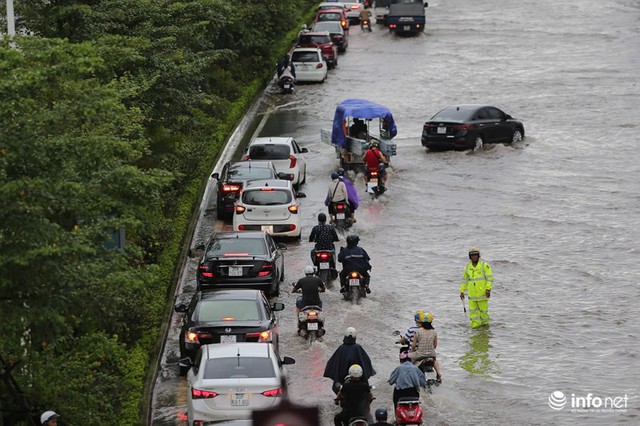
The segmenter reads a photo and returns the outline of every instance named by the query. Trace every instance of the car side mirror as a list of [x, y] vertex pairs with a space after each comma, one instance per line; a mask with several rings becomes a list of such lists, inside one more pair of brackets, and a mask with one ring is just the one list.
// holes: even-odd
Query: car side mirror
[[216, 172], [211, 174], [211, 178], [218, 180], [219, 180], [219, 173]]
[[287, 247], [285, 243], [277, 243], [277, 248], [282, 251], [286, 251], [287, 249]]
[[274, 311], [281, 311], [285, 309], [285, 307], [284, 303], [278, 302], [277, 302], [273, 304], [271, 308]]
[[295, 177], [294, 174], [290, 173], [279, 172], [277, 175], [278, 178], [282, 180], [286, 180], [293, 181]]
[[295, 359], [294, 359], [290, 357], [285, 356], [282, 360], [282, 364], [284, 365], [288, 365], [295, 364]]
[[508, 120], [514, 118], [510, 115], [508, 114], [504, 114], [506, 115], [503, 118], [503, 120]]
[[300, 151], [302, 152], [300, 153], [308, 153], [308, 149], [304, 147], [301, 147]]
[[174, 307], [174, 311], [178, 313], [186, 313], [188, 309], [187, 305], [181, 304], [179, 304]]
[[299, 192], [296, 194], [296, 198], [306, 198], [306, 194], [304, 193]]

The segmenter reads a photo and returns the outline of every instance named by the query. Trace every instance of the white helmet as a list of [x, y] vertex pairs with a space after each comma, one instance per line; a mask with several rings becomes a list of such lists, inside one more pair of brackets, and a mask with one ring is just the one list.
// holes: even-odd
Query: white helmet
[[304, 273], [307, 275], [311, 275], [315, 274], [315, 267], [310, 265], [309, 265], [304, 268]]
[[355, 328], [353, 327], [348, 327], [345, 332], [345, 337], [351, 337], [355, 338], [357, 337], [357, 333]]
[[363, 370], [361, 366], [357, 364], [352, 364], [354, 365], [351, 365], [348, 371], [350, 377], [355, 378], [361, 378], [363, 374]]

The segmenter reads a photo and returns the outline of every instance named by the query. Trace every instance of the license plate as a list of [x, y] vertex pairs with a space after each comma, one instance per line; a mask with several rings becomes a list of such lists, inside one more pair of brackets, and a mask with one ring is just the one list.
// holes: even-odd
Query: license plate
[[261, 229], [262, 231], [270, 234], [273, 233], [273, 226], [261, 226]]
[[286, 83], [288, 84], [284, 84], [284, 88], [287, 89], [289, 89], [291, 87], [290, 84]]
[[437, 130], [437, 134], [446, 134], [446, 127], [438, 127]]
[[318, 330], [318, 323], [314, 322], [309, 322], [311, 323], [307, 323], [307, 330], [311, 331]]
[[349, 285], [352, 286], [359, 286], [360, 284], [360, 280], [358, 279], [350, 279], [349, 281]]
[[236, 335], [221, 335], [220, 338], [220, 343], [236, 343]]
[[340, 220], [341, 219], [345, 219], [345, 213], [337, 213], [336, 216], [336, 218]]
[[231, 266], [230, 268], [229, 266], [229, 276], [234, 277], [240, 277], [244, 274], [243, 273], [242, 267], [235, 267]]
[[236, 394], [232, 396], [231, 402], [231, 406], [249, 406], [249, 400], [248, 395], [244, 394]]
[[404, 31], [410, 31], [411, 27], [407, 25], [404, 26]]
[[319, 265], [320, 269], [329, 269], [330, 267], [329, 263], [327, 262], [321, 262]]

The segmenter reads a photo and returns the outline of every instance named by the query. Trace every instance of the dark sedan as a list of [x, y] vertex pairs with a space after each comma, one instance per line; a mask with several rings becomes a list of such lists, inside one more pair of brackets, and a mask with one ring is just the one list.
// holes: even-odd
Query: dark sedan
[[[270, 304], [262, 292], [248, 289], [234, 289], [213, 291], [197, 292], [193, 297], [189, 305], [179, 304], [173, 309], [177, 312], [185, 314], [182, 320], [180, 336], [180, 358], [189, 357], [193, 362], [197, 352], [201, 345], [216, 343], [256, 342], [273, 343], [276, 353], [278, 349], [278, 334], [276, 312], [284, 309], [284, 303]], [[181, 373], [187, 373], [182, 368]]]
[[481, 149], [485, 144], [518, 142], [522, 140], [525, 134], [522, 122], [514, 118], [495, 107], [486, 105], [454, 105], [443, 109], [424, 124], [422, 135], [422, 145], [431, 150], [448, 150]]
[[271, 161], [255, 161], [226, 162], [221, 173], [212, 173], [212, 178], [217, 179], [217, 218], [222, 219], [232, 217], [234, 210], [234, 205], [239, 197], [244, 183], [248, 181], [257, 179], [264, 180], [276, 179], [293, 180], [294, 175], [286, 173], [278, 173], [274, 165]]
[[286, 244], [276, 243], [270, 235], [261, 231], [244, 231], [240, 232], [217, 232], [210, 239], [206, 247], [199, 247], [205, 250], [198, 266], [197, 277], [197, 290], [216, 288], [248, 288], [259, 289], [272, 296], [278, 296], [280, 289], [280, 284], [284, 279], [284, 256], [282, 251], [286, 249]]

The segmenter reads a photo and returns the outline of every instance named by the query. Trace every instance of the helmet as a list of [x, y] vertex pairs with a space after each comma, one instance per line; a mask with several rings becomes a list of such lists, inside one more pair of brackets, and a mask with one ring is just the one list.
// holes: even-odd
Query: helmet
[[343, 176], [344, 176], [345, 172], [344, 167], [343, 169], [342, 167], [337, 170], [338, 175]]
[[336, 172], [332, 172], [331, 177], [332, 180], [338, 179], [339, 178], [339, 174]]
[[325, 213], [319, 213], [318, 216], [318, 221], [322, 223], [325, 223], [327, 218]]
[[356, 338], [357, 334], [357, 332], [355, 328], [353, 327], [348, 327], [345, 332], [345, 337], [351, 337]]
[[415, 313], [414, 318], [416, 322], [423, 323], [431, 323], [433, 320], [433, 316], [431, 313], [421, 310], [420, 310]]
[[388, 413], [386, 408], [382, 407], [378, 408], [377, 408], [375, 412], [375, 419], [378, 420], [386, 421], [388, 417]]
[[404, 352], [400, 352], [399, 357], [399, 359], [402, 363], [405, 359], [406, 360], [410, 359], [410, 356], [408, 352], [406, 351], [402, 351]]
[[363, 374], [363, 370], [361, 366], [357, 364], [354, 364], [349, 367], [348, 373], [350, 377], [355, 378], [361, 378]]
[[379, 147], [379, 145], [377, 141], [373, 140], [372, 140], [369, 145], [369, 148]]
[[44, 424], [50, 420], [57, 419], [60, 417], [56, 412], [52, 411], [46, 411], [40, 416], [40, 420], [41, 424]]
[[360, 240], [358, 235], [348, 235], [346, 239], [347, 244], [349, 247], [356, 246]]
[[477, 248], [470, 248], [468, 252], [470, 259], [472, 255], [476, 255], [480, 256], [480, 250]]
[[307, 275], [313, 275], [315, 272], [315, 267], [310, 265], [309, 265], [304, 268], [304, 273]]

